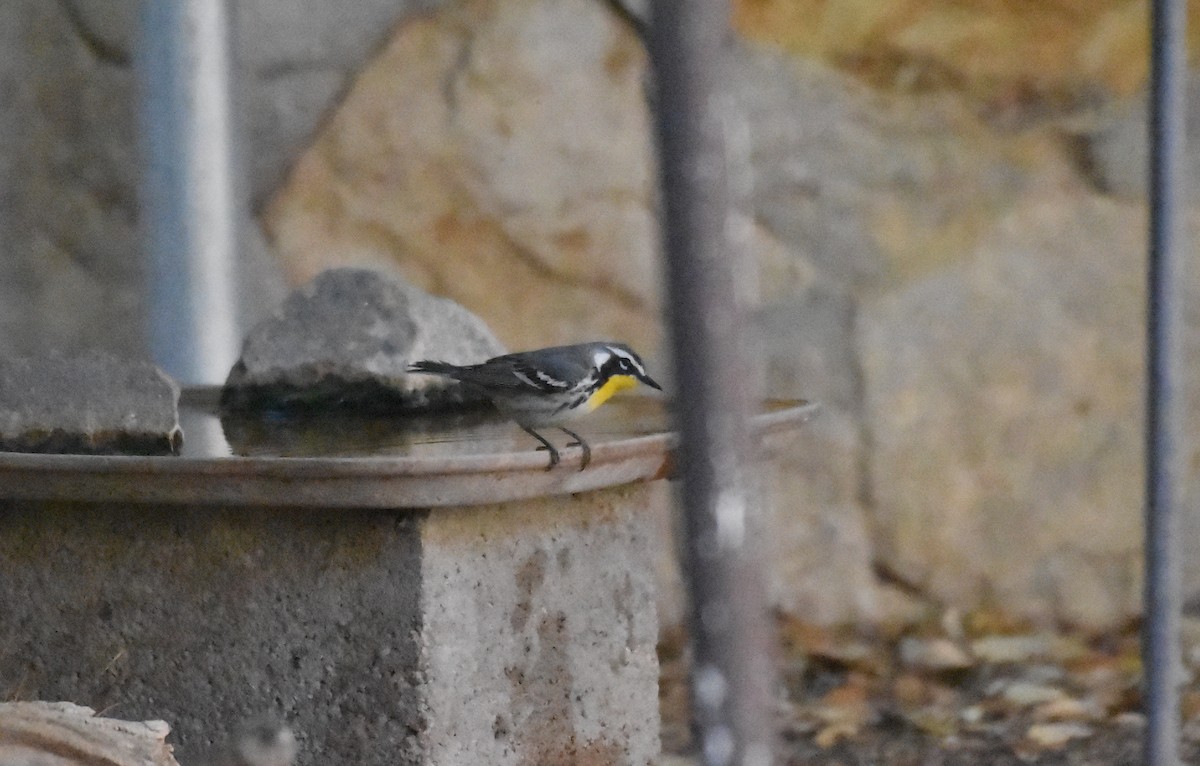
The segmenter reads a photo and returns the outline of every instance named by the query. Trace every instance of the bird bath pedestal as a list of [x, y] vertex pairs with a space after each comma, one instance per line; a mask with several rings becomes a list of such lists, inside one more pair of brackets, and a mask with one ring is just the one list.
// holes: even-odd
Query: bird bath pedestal
[[[375, 418], [219, 420], [207, 392], [192, 392], [182, 402], [185, 449], [180, 457], [100, 457], [0, 453], [0, 694], [9, 699], [67, 700], [128, 720], [165, 719], [172, 727], [177, 756], [184, 765], [245, 720], [270, 712], [288, 721], [300, 741], [299, 763], [410, 764], [647, 764], [659, 754], [651, 507], [670, 473], [671, 445], [659, 404], [635, 398], [616, 401], [580, 428], [592, 443], [591, 465], [579, 472], [579, 450], [564, 450], [560, 467], [546, 472], [546, 458], [514, 424], [453, 423]], [[771, 403], [754, 420], [760, 434], [793, 429], [812, 412], [800, 403]]]

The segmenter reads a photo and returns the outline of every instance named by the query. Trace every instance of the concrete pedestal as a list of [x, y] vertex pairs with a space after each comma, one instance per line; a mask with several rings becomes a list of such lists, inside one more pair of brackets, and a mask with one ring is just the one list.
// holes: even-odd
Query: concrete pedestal
[[272, 712], [289, 721], [300, 740], [299, 764], [647, 764], [658, 754], [656, 626], [652, 588], [651, 516], [640, 512], [656, 486], [642, 482], [612, 489], [487, 506], [425, 510], [329, 510], [14, 500], [0, 502], [0, 696], [9, 699], [67, 700], [124, 719], [165, 719], [172, 727], [178, 760], [185, 765], [244, 720]]

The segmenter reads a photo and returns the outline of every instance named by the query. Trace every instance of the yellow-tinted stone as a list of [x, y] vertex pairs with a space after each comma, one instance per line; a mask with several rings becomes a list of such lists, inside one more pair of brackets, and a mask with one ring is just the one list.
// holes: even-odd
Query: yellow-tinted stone
[[422, 288], [454, 299], [480, 314], [509, 347], [517, 349], [608, 337], [653, 349], [659, 336], [658, 265], [649, 123], [642, 88], [646, 57], [635, 36], [603, 6], [589, 1], [470, 0], [402, 25], [379, 55], [367, 66], [266, 211], [265, 223], [294, 280], [300, 281], [331, 265], [393, 263]]
[[[1148, 69], [1148, 6], [1140, 0], [887, 0], [734, 0], [733, 23], [741, 35], [751, 40], [781, 46], [795, 53], [828, 61], [882, 87], [907, 90], [947, 87], [963, 90], [1003, 110], [1031, 101], [1069, 106], [1098, 88], [1119, 95], [1129, 95], [1144, 82]], [[1190, 40], [1200, 42], [1200, 3], [1191, 2]]]

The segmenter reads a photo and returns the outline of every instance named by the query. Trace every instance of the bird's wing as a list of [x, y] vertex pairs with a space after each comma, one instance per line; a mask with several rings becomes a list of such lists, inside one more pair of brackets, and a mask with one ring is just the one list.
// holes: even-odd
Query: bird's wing
[[590, 354], [580, 353], [580, 346], [567, 346], [547, 349], [537, 352], [527, 352], [508, 355], [515, 371], [532, 380], [539, 390], [549, 393], [562, 393], [570, 390], [585, 381], [593, 372]]
[[460, 381], [486, 390], [505, 391], [512, 393], [527, 392], [540, 392], [544, 390], [537, 382], [537, 377], [515, 361], [509, 356], [494, 358], [482, 364], [459, 367], [446, 374]]
[[549, 394], [568, 392], [587, 372], [578, 364], [539, 352], [521, 352], [494, 358], [482, 364], [465, 368], [456, 376], [460, 380], [486, 388], [507, 390], [516, 393], [522, 392]]
[[496, 357], [481, 364], [458, 366], [441, 363], [420, 362], [410, 368], [415, 371], [441, 374], [482, 388], [517, 393], [536, 393], [551, 394], [568, 392], [591, 372], [590, 359], [579, 357], [575, 347], [558, 347], [531, 352], [520, 352]]

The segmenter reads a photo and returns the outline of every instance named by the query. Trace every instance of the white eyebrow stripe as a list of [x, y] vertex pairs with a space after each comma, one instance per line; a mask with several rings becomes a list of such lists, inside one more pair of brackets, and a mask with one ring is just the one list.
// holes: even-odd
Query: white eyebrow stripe
[[630, 354], [619, 348], [611, 346], [606, 346], [607, 349], [613, 354], [629, 361], [632, 363], [636, 363], [636, 361]]
[[645, 374], [645, 370], [643, 366], [635, 357], [619, 348], [608, 346], [607, 348], [614, 354], [629, 362], [632, 367], [640, 373]]
[[594, 354], [593, 363], [596, 369], [602, 368], [605, 362], [607, 362], [613, 355], [608, 351], [598, 351]]

